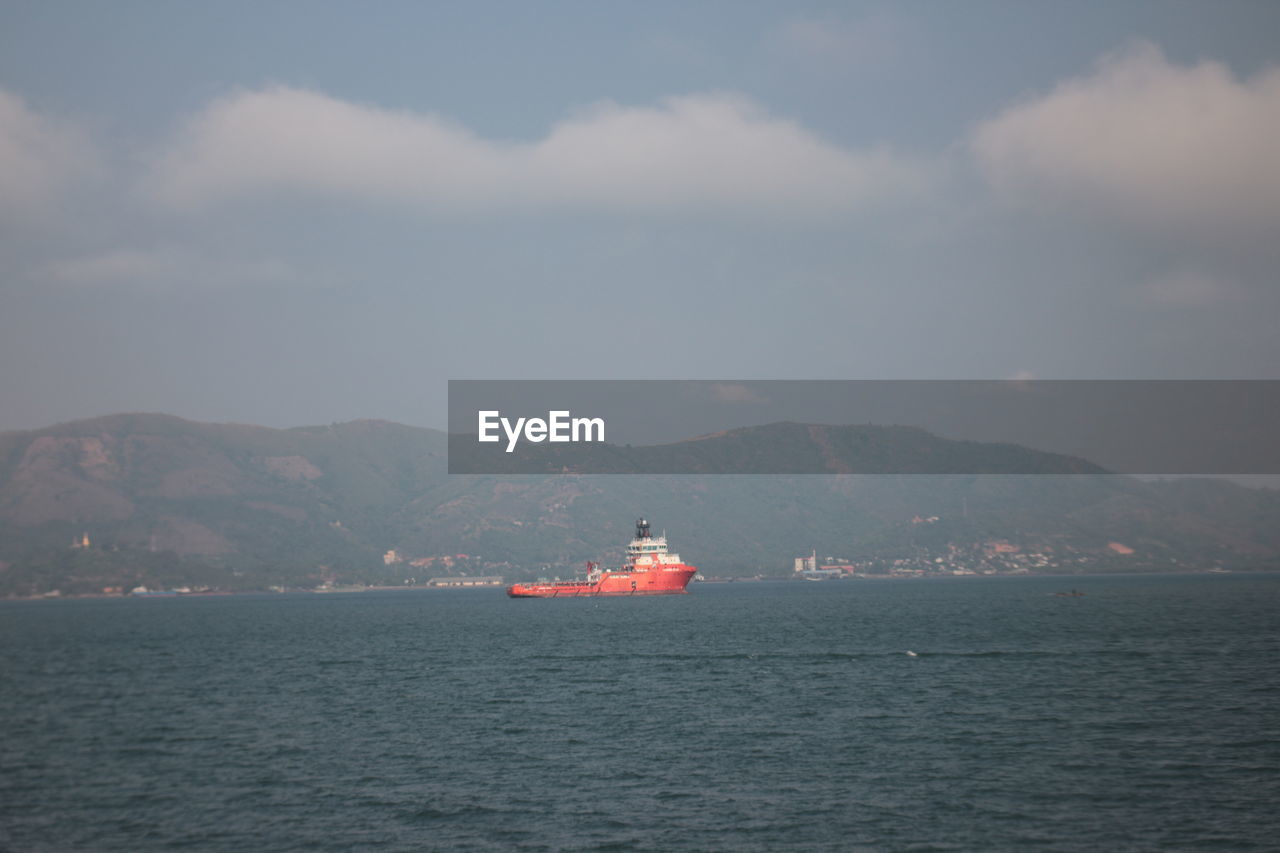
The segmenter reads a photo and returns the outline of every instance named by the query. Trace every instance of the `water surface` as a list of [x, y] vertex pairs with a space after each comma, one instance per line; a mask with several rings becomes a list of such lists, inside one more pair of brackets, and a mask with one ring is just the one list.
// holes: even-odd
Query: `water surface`
[[[512, 600], [493, 590], [0, 603], [0, 848], [16, 850], [351, 850], [491, 849], [564, 850], [1274, 850], [1280, 834], [1279, 576], [1230, 576], [1026, 578], [694, 585], [691, 595], [634, 599]], [[1053, 595], [1075, 586], [1084, 597]]]

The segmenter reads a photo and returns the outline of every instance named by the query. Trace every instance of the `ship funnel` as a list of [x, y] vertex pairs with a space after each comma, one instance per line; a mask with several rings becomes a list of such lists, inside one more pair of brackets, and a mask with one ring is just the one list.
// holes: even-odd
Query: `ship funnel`
[[636, 523], [636, 538], [647, 539], [651, 537], [649, 521], [641, 517]]

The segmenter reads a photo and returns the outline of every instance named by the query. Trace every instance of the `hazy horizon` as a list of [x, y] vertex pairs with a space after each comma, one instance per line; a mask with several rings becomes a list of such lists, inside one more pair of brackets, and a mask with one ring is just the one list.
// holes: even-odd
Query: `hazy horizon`
[[952, 7], [888, 4], [378, 4], [15, 4], [0, 9], [0, 430], [25, 429], [115, 412], [157, 411], [197, 420], [292, 426], [370, 418], [440, 428], [448, 378], [1061, 379], [1275, 378], [1280, 189], [1273, 162], [1280, 114], [1280, 6], [1128, 2], [1071, 8], [991, 2]]

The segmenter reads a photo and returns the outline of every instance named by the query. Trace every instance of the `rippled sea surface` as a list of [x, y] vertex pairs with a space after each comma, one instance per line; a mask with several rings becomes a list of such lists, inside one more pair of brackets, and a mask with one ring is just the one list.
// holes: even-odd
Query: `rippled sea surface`
[[[694, 585], [691, 595], [632, 599], [510, 600], [497, 590], [0, 603], [0, 848], [7, 850], [431, 850], [1276, 850], [1280, 830], [1280, 577], [1219, 576], [987, 579]], [[1086, 596], [1055, 596], [1075, 586]]]

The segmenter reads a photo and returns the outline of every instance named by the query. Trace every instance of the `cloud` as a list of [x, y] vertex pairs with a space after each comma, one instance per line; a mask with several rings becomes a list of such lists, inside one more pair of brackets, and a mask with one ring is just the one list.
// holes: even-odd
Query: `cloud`
[[761, 404], [769, 402], [768, 398], [749, 386], [739, 383], [716, 383], [711, 387], [712, 398], [718, 402], [733, 403], [742, 403]]
[[1011, 202], [1034, 205], [1079, 206], [1091, 214], [1099, 211], [1160, 230], [1173, 229], [1181, 233], [1239, 227], [1272, 234], [1280, 227], [1280, 168], [1276, 168], [1280, 131], [1280, 68], [1270, 67], [1243, 81], [1221, 63], [1208, 61], [1185, 67], [1170, 63], [1156, 46], [1143, 42], [1101, 61], [1090, 75], [1065, 81], [1047, 95], [1015, 106], [975, 129], [970, 149], [994, 186]]
[[776, 47], [783, 55], [829, 67], [854, 68], [880, 64], [897, 56], [905, 37], [903, 25], [899, 19], [882, 13], [869, 15], [857, 20], [841, 20], [804, 18], [787, 21], [775, 32], [774, 41]]
[[118, 249], [103, 253], [56, 260], [44, 266], [41, 277], [56, 284], [83, 287], [110, 286], [125, 286], [147, 289], [198, 286], [256, 285], [293, 282], [299, 278], [290, 265], [274, 259], [237, 259], [232, 261], [220, 260], [186, 249], [167, 247], [156, 249]]
[[220, 98], [192, 118], [159, 156], [145, 183], [151, 197], [180, 209], [262, 194], [299, 193], [381, 202], [404, 202], [447, 213], [573, 208], [591, 211], [716, 213], [774, 216], [816, 215], [851, 209], [922, 189], [922, 171], [888, 151], [852, 151], [830, 144], [794, 122], [775, 117], [742, 97], [717, 94], [671, 97], [652, 107], [626, 107], [606, 102], [558, 123], [539, 141], [524, 143], [485, 140], [458, 124], [437, 116], [370, 107], [295, 88], [277, 87]]
[[1212, 276], [1198, 270], [1180, 269], [1147, 281], [1138, 291], [1144, 302], [1157, 307], [1177, 309], [1197, 309], [1217, 304], [1235, 302], [1247, 297], [1244, 290], [1237, 284], [1217, 276]]
[[58, 197], [74, 179], [92, 172], [96, 167], [96, 156], [85, 140], [76, 131], [32, 110], [18, 97], [0, 88], [0, 216], [9, 219], [39, 218], [47, 214]]

